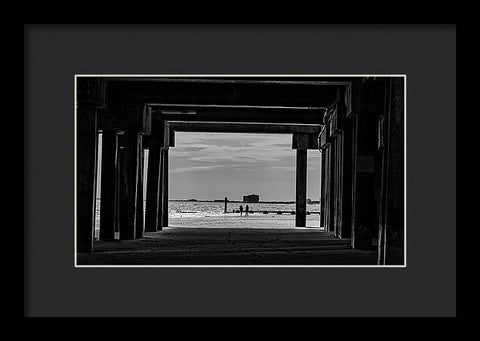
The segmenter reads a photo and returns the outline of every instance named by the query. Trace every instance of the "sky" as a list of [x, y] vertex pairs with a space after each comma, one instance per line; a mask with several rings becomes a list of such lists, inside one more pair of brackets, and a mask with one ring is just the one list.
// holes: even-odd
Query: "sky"
[[[192, 198], [210, 200], [227, 198], [231, 200], [242, 200], [243, 195], [258, 194], [261, 201], [295, 201], [295, 174], [296, 152], [291, 148], [292, 140], [292, 134], [256, 134], [175, 132], [175, 147], [170, 148], [169, 173], [169, 198], [174, 199], [188, 199]], [[319, 200], [320, 184], [320, 154], [318, 150], [308, 150], [307, 196], [313, 200]]]

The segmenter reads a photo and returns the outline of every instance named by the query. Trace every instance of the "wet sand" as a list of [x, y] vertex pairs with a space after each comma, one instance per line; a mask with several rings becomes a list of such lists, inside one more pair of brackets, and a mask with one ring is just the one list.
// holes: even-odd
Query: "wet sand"
[[[237, 213], [229, 213], [222, 216], [202, 217], [193, 217], [169, 218], [169, 227], [183, 227], [188, 228], [192, 227], [211, 228], [277, 228], [295, 228], [295, 215], [287, 214], [277, 215], [279, 214], [251, 214], [248, 216], [241, 216]], [[320, 221], [319, 215], [307, 215], [307, 228], [315, 228], [319, 229]]]

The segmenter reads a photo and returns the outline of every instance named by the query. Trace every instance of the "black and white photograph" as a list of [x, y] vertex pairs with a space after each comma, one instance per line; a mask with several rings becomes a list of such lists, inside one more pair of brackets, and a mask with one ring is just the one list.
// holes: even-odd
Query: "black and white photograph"
[[405, 210], [406, 172], [406, 75], [134, 75], [94, 75], [76, 74], [75, 79], [75, 107], [71, 109], [75, 118], [75, 267], [106, 266], [178, 267], [333, 266], [405, 267], [407, 254]]

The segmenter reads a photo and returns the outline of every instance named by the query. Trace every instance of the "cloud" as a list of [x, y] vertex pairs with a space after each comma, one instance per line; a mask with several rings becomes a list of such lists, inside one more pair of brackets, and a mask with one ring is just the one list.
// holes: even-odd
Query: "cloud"
[[176, 147], [172, 151], [172, 156], [179, 157], [192, 161], [213, 163], [224, 162], [232, 162], [245, 163], [277, 161], [291, 158], [291, 135], [240, 134], [219, 134], [197, 133], [178, 133], [176, 137]]
[[209, 165], [207, 166], [196, 166], [184, 167], [180, 167], [173, 169], [170, 170], [170, 173], [180, 173], [191, 172], [206, 171], [218, 169], [228, 167], [225, 165]]

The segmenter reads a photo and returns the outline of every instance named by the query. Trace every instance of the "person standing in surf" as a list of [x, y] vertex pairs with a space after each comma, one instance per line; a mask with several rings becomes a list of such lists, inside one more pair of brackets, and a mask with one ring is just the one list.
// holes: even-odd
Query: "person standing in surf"
[[243, 207], [244, 206], [240, 205], [239, 210], [240, 212], [240, 216], [244, 215], [243, 214]]
[[249, 214], [249, 207], [250, 206], [246, 205], [245, 212], [245, 216], [248, 216]]

